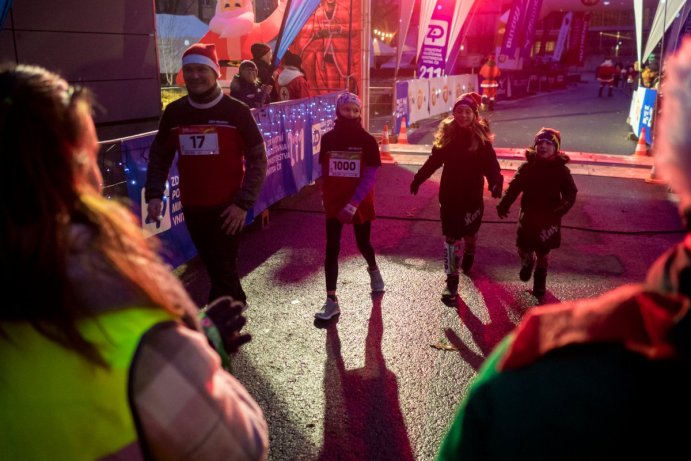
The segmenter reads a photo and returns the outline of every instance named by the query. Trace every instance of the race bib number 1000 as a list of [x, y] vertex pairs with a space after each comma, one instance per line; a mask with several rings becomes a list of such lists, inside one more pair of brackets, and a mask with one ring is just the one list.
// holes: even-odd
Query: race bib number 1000
[[361, 160], [360, 155], [347, 152], [331, 152], [329, 160], [329, 177], [335, 177], [358, 178], [360, 175], [360, 170]]
[[214, 131], [210, 132], [193, 132], [183, 133], [179, 135], [179, 143], [181, 155], [219, 155], [218, 138], [218, 134]]

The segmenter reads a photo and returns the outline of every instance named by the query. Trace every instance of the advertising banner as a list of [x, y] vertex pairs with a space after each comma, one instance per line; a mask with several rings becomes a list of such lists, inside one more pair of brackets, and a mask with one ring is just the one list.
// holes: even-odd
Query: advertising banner
[[347, 89], [357, 94], [360, 94], [362, 36], [362, 14], [360, 1], [335, 0], [321, 2], [303, 28], [296, 37], [289, 49], [302, 58], [302, 65], [312, 96]]
[[395, 108], [394, 113], [395, 125], [392, 130], [396, 134], [400, 133], [401, 123], [404, 116], [406, 121], [410, 120], [408, 97], [409, 92], [408, 87], [408, 81], [397, 81], [395, 84]]
[[429, 87], [427, 79], [408, 80], [408, 107], [409, 119], [407, 119], [408, 124], [417, 122], [417, 121], [429, 118]]
[[429, 93], [430, 97], [429, 112], [430, 116], [434, 116], [446, 113], [451, 112], [454, 100], [451, 97], [451, 93], [449, 85], [449, 77], [440, 77], [429, 79]]
[[436, 6], [432, 12], [431, 18], [421, 47], [419, 51], [418, 61], [418, 77], [425, 78], [440, 77], [445, 75], [445, 71], [448, 47], [449, 47], [449, 37], [454, 11], [455, 2], [452, 0], [436, 0]]
[[570, 29], [573, 16], [573, 12], [566, 12], [563, 18], [560, 29], [555, 46], [552, 58], [553, 62], [559, 62], [565, 49], [568, 36]]
[[568, 41], [569, 45], [566, 54], [565, 63], [568, 65], [581, 66], [584, 64], [585, 56], [585, 43], [588, 30], [589, 20], [589, 14], [581, 12], [574, 13]]
[[521, 37], [526, 10], [526, 4], [528, 0], [514, 0], [509, 15], [509, 19], [506, 25], [503, 41], [499, 55], [498, 61], [503, 62], [509, 60], [515, 60], [518, 51], [522, 46]]
[[180, 199], [179, 178], [177, 167], [177, 154], [170, 170], [163, 200], [162, 219], [158, 222], [146, 222], [147, 206], [144, 197], [147, 167], [149, 156], [149, 149], [156, 133], [121, 141], [121, 148], [128, 180], [127, 185], [128, 196], [131, 202], [131, 211], [140, 218], [143, 229], [151, 235], [157, 236], [162, 243], [163, 250], [161, 257], [169, 264], [176, 266], [192, 258], [196, 253], [196, 249], [190, 238], [184, 222], [184, 216]]
[[639, 137], [643, 127], [647, 128], [645, 142], [652, 145], [652, 131], [654, 123], [655, 106], [657, 97], [657, 90], [643, 87], [639, 87], [633, 94], [629, 115], [630, 124], [635, 135]]
[[522, 44], [521, 56], [525, 59], [529, 58], [531, 54], [531, 50], [534, 42], [534, 36], [540, 11], [542, 6], [542, 0], [527, 0], [527, 4], [526, 4], [523, 24], [521, 28], [522, 34], [521, 40]]

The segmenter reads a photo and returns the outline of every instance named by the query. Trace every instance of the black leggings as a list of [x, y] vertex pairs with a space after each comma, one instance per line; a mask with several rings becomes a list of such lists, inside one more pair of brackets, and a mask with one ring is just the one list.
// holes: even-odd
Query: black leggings
[[[343, 225], [337, 218], [326, 218], [326, 248], [325, 267], [326, 287], [327, 291], [335, 291], [337, 286], [338, 272], [338, 258], [340, 251], [340, 243]], [[361, 224], [353, 224], [355, 237], [357, 246], [362, 255], [366, 260], [369, 267], [376, 267], [376, 262], [374, 250], [370, 242], [371, 226], [371, 220]]]

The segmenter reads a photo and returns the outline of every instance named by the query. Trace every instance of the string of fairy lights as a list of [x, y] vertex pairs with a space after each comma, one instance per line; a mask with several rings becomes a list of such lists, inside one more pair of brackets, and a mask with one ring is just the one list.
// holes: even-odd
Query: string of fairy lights
[[394, 34], [395, 33], [389, 32], [385, 32], [375, 28], [372, 32], [375, 37], [380, 40], [387, 43], [393, 38]]

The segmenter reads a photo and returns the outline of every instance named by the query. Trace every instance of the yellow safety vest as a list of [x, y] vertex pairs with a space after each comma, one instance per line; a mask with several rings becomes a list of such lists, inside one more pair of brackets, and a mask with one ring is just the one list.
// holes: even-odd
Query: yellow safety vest
[[28, 322], [5, 322], [0, 325], [0, 458], [4, 461], [60, 461], [97, 460], [120, 452], [130, 459], [141, 459], [137, 435], [128, 399], [129, 370], [142, 335], [156, 323], [173, 319], [170, 314], [160, 309], [144, 308], [127, 308], [106, 313], [78, 323], [79, 330], [86, 339], [97, 345], [100, 352], [110, 366], [109, 370], [96, 366], [76, 353], [63, 347], [40, 334]]

